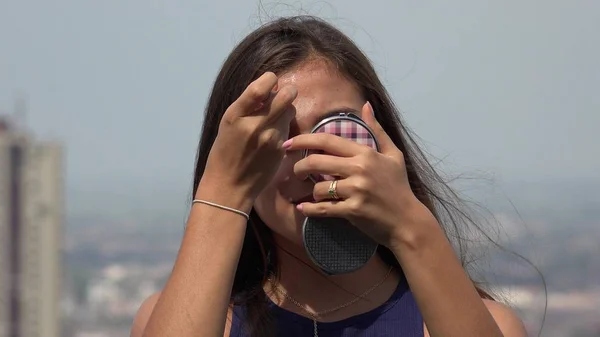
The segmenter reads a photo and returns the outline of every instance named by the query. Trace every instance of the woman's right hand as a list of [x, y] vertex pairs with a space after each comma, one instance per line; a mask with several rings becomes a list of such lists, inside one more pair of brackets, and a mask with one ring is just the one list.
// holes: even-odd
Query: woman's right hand
[[[297, 90], [291, 86], [286, 86], [277, 90], [277, 76], [271, 72], [267, 72], [250, 84], [241, 95], [225, 112], [220, 123], [218, 134], [211, 149], [203, 176], [196, 194], [201, 193], [202, 188], [225, 193], [234, 192], [238, 195], [243, 195], [251, 200], [241, 205], [229, 205], [235, 207], [250, 208], [254, 200], [273, 178], [285, 153], [282, 144], [288, 137], [290, 124], [295, 115], [295, 110], [292, 104], [297, 95]], [[232, 202], [237, 200], [225, 199]]]

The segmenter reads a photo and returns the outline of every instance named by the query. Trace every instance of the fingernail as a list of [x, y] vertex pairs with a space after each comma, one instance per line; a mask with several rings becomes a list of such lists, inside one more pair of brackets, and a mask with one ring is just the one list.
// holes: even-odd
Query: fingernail
[[303, 204], [299, 204], [297, 205], [296, 206], [296, 207], [298, 211], [302, 212], [303, 208]]
[[373, 116], [374, 114], [374, 110], [370, 102], [368, 101], [367, 100], [367, 104], [370, 111]]
[[289, 139], [285, 141], [282, 145], [283, 149], [287, 149], [291, 147], [292, 143], [292, 139]]

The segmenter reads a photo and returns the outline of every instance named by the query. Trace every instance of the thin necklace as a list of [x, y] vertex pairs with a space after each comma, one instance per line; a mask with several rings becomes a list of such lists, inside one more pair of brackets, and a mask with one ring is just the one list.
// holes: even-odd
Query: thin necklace
[[318, 337], [317, 319], [352, 305], [365, 297], [370, 293], [379, 287], [389, 276], [393, 270], [393, 266], [391, 266], [385, 276], [378, 282], [360, 295], [350, 301], [338, 306], [331, 309], [326, 310], [318, 312], [314, 312], [308, 309], [303, 305], [293, 298], [288, 294], [282, 290], [278, 286], [271, 277], [269, 279], [274, 289], [311, 317], [313, 323], [314, 333], [314, 337]]

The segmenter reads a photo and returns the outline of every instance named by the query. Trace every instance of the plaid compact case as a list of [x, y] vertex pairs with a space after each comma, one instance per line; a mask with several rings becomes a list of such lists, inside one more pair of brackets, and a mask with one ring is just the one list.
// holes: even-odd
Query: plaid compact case
[[[352, 272], [364, 266], [376, 252], [378, 244], [346, 220], [339, 218], [320, 218], [308, 217], [303, 224], [303, 238], [305, 249], [315, 265], [327, 274], [332, 275]], [[350, 113], [342, 113], [338, 115], [326, 118], [313, 127], [312, 133], [328, 133], [353, 140], [358, 143], [366, 145], [378, 150], [379, 148], [376, 138], [365, 122], [355, 115]], [[312, 182], [329, 181], [337, 178], [329, 175], [310, 175]], [[304, 157], [316, 153], [323, 153], [323, 151], [304, 151]]]
[[[338, 115], [326, 118], [321, 121], [312, 129], [311, 133], [328, 133], [352, 140], [360, 144], [367, 145], [378, 151], [379, 147], [373, 133], [363, 120], [351, 113], [341, 113]], [[336, 177], [325, 175], [317, 176], [311, 175], [310, 177], [315, 183], [324, 180], [334, 180]], [[323, 151], [310, 150], [304, 152], [304, 157], [314, 153], [323, 153]]]

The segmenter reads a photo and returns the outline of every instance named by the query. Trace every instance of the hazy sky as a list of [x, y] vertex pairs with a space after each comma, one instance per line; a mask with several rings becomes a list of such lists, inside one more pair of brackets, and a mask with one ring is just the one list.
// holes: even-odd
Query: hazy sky
[[[576, 178], [600, 180], [600, 133], [600, 2], [595, 0], [561, 1], [336, 1], [293, 1], [289, 7], [264, 0], [267, 14], [275, 16], [305, 12], [325, 17], [348, 33], [367, 52], [409, 124], [435, 154], [442, 157], [453, 171], [485, 171], [507, 180], [544, 181]], [[28, 126], [42, 137], [60, 139], [68, 148], [67, 168], [69, 189], [128, 194], [131, 186], [146, 186], [145, 194], [155, 186], [189, 186], [204, 106], [216, 71], [235, 43], [260, 23], [259, 1], [150, 1], [146, 0], [54, 1], [2, 0], [0, 4], [0, 110], [11, 111], [15, 95], [21, 92], [29, 96]]]

